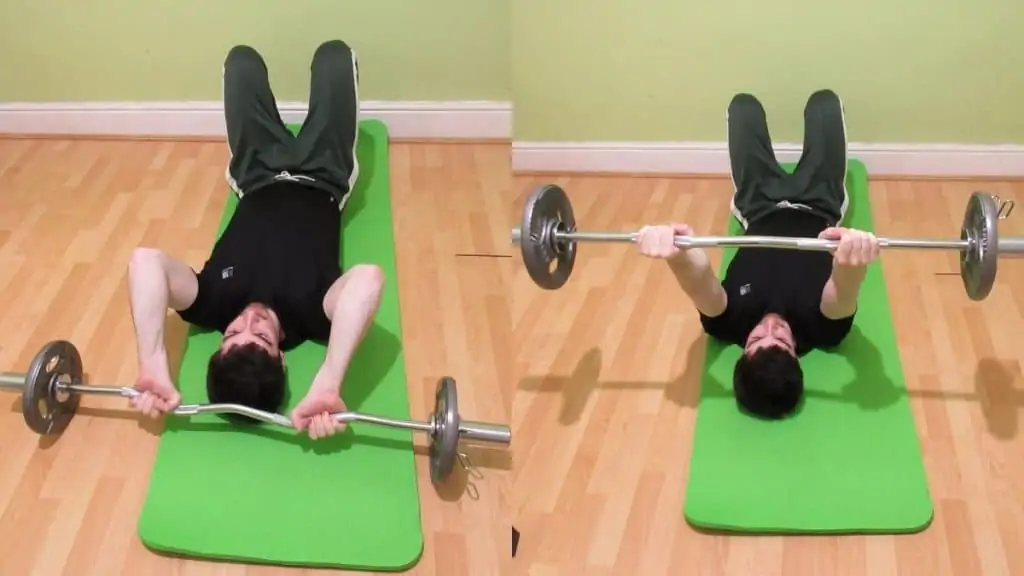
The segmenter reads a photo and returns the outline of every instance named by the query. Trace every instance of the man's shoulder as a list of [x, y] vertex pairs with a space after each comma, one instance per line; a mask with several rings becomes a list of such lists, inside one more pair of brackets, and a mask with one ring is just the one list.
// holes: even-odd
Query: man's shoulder
[[713, 316], [708, 315], [698, 310], [699, 318], [704, 332], [715, 339], [727, 342], [741, 344], [748, 332], [748, 327], [751, 323], [749, 318], [751, 311], [743, 306], [743, 302], [727, 291], [727, 304], [721, 313]]
[[815, 348], [830, 349], [839, 346], [852, 330], [855, 318], [855, 314], [845, 318], [835, 319], [826, 317], [821, 311], [819, 306], [815, 306], [811, 311], [809, 306], [807, 314], [814, 324], [813, 328], [810, 332], [811, 336], [811, 343]]

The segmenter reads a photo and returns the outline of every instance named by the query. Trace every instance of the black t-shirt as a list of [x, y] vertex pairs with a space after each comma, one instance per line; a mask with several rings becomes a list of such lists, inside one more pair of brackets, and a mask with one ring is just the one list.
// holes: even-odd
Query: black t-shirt
[[[814, 348], [829, 348], [838, 346], [852, 328], [853, 317], [837, 320], [828, 319], [820, 311], [822, 291], [831, 275], [833, 258], [830, 252], [743, 247], [738, 249], [728, 268], [722, 284], [727, 294], [727, 308], [720, 316], [712, 317], [701, 314], [701, 322], [706, 332], [714, 338], [743, 346], [751, 330], [769, 313], [776, 313], [788, 322], [793, 332], [797, 354], [802, 355]], [[745, 234], [800, 237], [816, 237], [828, 224], [823, 218], [806, 210], [786, 208], [777, 210], [749, 225]]]
[[281, 348], [289, 351], [305, 340], [324, 342], [329, 339], [330, 323], [323, 309], [323, 298], [332, 284], [342, 273], [339, 262], [341, 215], [329, 193], [296, 182], [279, 182], [244, 196], [204, 266], [198, 274], [198, 295], [193, 305], [178, 314], [186, 321], [207, 329], [222, 331], [250, 303], [261, 303], [271, 308], [278, 316], [284, 333]]

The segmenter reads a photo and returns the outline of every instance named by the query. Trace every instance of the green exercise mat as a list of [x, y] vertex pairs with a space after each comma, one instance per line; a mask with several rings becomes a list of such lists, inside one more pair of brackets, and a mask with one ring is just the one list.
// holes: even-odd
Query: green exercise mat
[[[834, 533], [899, 533], [920, 531], [929, 525], [933, 511], [917, 434], [909, 404], [881, 266], [872, 265], [863, 284], [853, 330], [838, 350], [832, 352], [814, 351], [803, 358], [806, 394], [802, 407], [794, 417], [780, 421], [763, 421], [740, 414], [732, 392], [732, 371], [742, 349], [708, 339], [685, 505], [685, 518], [699, 528], [740, 532]], [[851, 199], [844, 226], [873, 230], [866, 168], [860, 161], [850, 161], [846, 186]], [[740, 225], [731, 217], [729, 234], [743, 234]], [[723, 260], [723, 274], [736, 249], [726, 249]]]
[[[403, 570], [418, 562], [422, 549], [420, 510], [411, 432], [357, 423], [329, 440], [312, 441], [305, 435], [267, 425], [238, 427], [215, 415], [166, 419], [138, 529], [141, 540], [149, 548], [171, 554], [264, 564], [316, 566], [383, 571]], [[384, 270], [387, 280], [378, 314], [349, 369], [342, 395], [350, 409], [401, 418], [410, 418], [400, 322], [389, 183], [388, 136], [384, 123], [364, 120], [360, 128], [358, 144], [359, 178], [344, 213], [342, 264], [375, 263]], [[205, 365], [221, 338], [218, 332], [202, 332], [191, 328], [178, 379], [184, 403], [206, 403]], [[302, 399], [325, 354], [325, 346], [307, 342], [287, 354], [290, 392], [288, 411]], [[237, 203], [235, 194], [230, 194], [217, 235], [222, 233]]]

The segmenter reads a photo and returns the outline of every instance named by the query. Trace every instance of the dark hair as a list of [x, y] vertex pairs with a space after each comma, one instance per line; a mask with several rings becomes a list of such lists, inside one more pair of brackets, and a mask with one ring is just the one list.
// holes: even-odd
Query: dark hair
[[[207, 391], [210, 403], [234, 403], [277, 414], [284, 403], [287, 390], [285, 369], [281, 356], [274, 356], [254, 342], [230, 348], [225, 352], [219, 350], [211, 356], [207, 369]], [[224, 415], [230, 420], [246, 423], [252, 423], [256, 421], [244, 416], [234, 415]]]
[[735, 397], [740, 408], [753, 415], [769, 419], [782, 419], [796, 409], [803, 395], [804, 387], [803, 373], [798, 359], [789, 351], [779, 346], [766, 346], [748, 355], [744, 354], [735, 365], [733, 382]]

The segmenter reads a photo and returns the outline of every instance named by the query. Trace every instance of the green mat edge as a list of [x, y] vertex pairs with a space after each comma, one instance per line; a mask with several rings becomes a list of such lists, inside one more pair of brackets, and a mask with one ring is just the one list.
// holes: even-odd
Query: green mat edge
[[[711, 534], [742, 535], [802, 535], [913, 534], [922, 532], [930, 527], [934, 519], [934, 499], [927, 481], [927, 470], [925, 470], [925, 490], [928, 494], [928, 502], [927, 515], [918, 525], [905, 528], [838, 530], [802, 530], [782, 528], [775, 529], [769, 528], [746, 529], [737, 527], [729, 527], [697, 520], [690, 516], [690, 500], [688, 495], [684, 504], [684, 517], [688, 523], [697, 530]], [[867, 166], [860, 159], [850, 158], [848, 162], [847, 179], [863, 184], [870, 194]], [[721, 276], [737, 249], [725, 249], [719, 264], [718, 271]], [[699, 396], [703, 388], [703, 381], [707, 371], [706, 352], [701, 374], [701, 388], [698, 392], [698, 414], [692, 429], [696, 430], [699, 416]], [[898, 365], [903, 387], [907, 388], [901, 355], [897, 354], [896, 361]], [[727, 234], [731, 234], [739, 225], [731, 213], [727, 222]], [[874, 213], [869, 208], [867, 212], [871, 225], [871, 230], [875, 229]], [[923, 459], [923, 452], [920, 439], [920, 432], [916, 431], [919, 456]], [[795, 163], [788, 162], [781, 164], [784, 170], [791, 172], [795, 167]], [[881, 281], [885, 282], [884, 270], [879, 266], [877, 272]], [[687, 479], [688, 487], [693, 464], [691, 456]], [[885, 305], [891, 309], [887, 291], [885, 297]], [[909, 416], [914, 421], [914, 415], [911, 410]], [[895, 330], [890, 322], [889, 331]]]
[[[320, 565], [316, 564], [280, 562], [264, 562], [251, 558], [234, 557], [227, 555], [198, 555], [187, 550], [156, 545], [146, 539], [143, 519], [148, 493], [148, 487], [144, 495], [136, 530], [140, 542], [149, 550], [160, 555], [208, 563], [234, 563], [242, 565], [255, 565], [289, 567], [304, 569], [344, 571], [403, 572], [416, 566], [421, 561], [424, 550], [424, 540], [422, 524], [422, 500], [417, 484], [415, 488], [417, 507], [417, 514], [421, 519], [420, 528], [417, 533], [419, 545], [407, 563], [402, 565], [365, 567], [331, 564]], [[390, 137], [387, 125], [381, 119], [360, 119], [360, 131], [372, 132], [381, 139], [375, 143], [375, 171], [383, 170], [386, 178], [390, 181], [390, 158], [389, 151]], [[227, 223], [227, 215], [229, 204], [225, 202], [212, 243], [221, 235]], [[404, 341], [395, 362], [400, 363], [406, 382], [406, 401], [408, 405], [408, 375], [405, 362]], [[388, 212], [388, 223], [394, 231], [394, 219], [391, 189], [389, 184], [388, 189], [388, 202], [392, 205]], [[404, 334], [400, 302], [396, 293], [397, 321], [399, 334]], [[194, 326], [190, 326], [185, 337], [185, 345], [179, 364], [183, 363], [187, 352], [187, 341], [197, 330]], [[397, 287], [398, 277], [398, 268], [394, 248], [392, 254], [391, 271]], [[301, 123], [290, 123], [286, 125], [293, 134], [297, 134], [301, 127]], [[160, 440], [153, 461], [154, 465], [159, 455]], [[414, 442], [410, 441], [410, 449], [414, 449]], [[234, 194], [228, 188], [226, 194]], [[161, 440], [164, 433], [161, 429]]]

